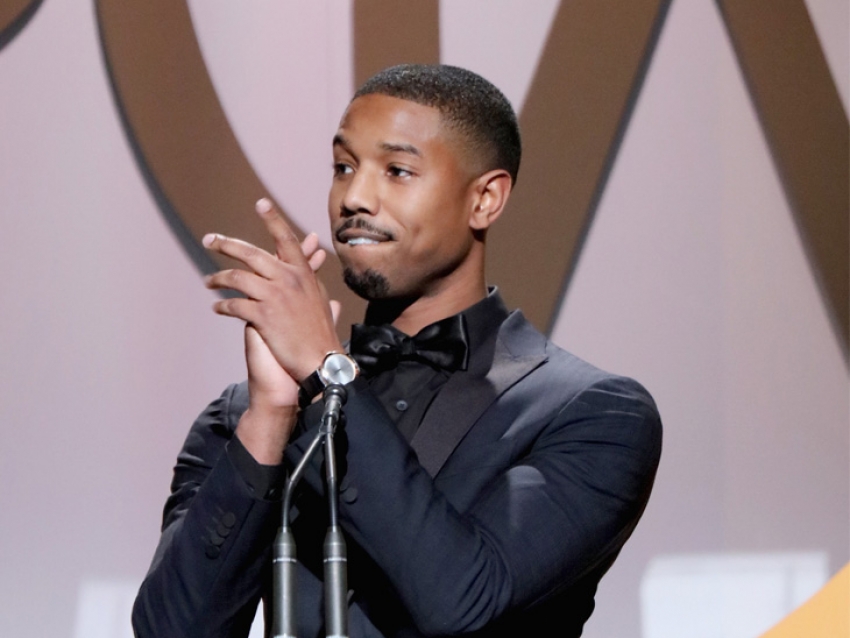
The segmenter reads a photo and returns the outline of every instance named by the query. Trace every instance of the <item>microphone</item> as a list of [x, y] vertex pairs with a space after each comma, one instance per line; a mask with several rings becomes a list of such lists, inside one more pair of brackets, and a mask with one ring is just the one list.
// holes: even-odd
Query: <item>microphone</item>
[[323, 426], [325, 427], [326, 431], [335, 429], [338, 422], [342, 407], [347, 399], [347, 393], [344, 387], [338, 384], [330, 384], [324, 389], [323, 398], [325, 403], [322, 421]]
[[296, 574], [297, 564], [295, 540], [289, 522], [291, 501], [295, 488], [303, 474], [308, 463], [324, 441], [327, 493], [330, 516], [330, 524], [324, 544], [325, 602], [326, 637], [331, 638], [348, 638], [347, 597], [347, 554], [345, 540], [338, 523], [338, 493], [335, 452], [333, 438], [348, 393], [340, 384], [332, 384], [326, 387], [323, 396], [325, 405], [320, 428], [312, 442], [287, 481], [281, 511], [281, 526], [274, 541], [273, 554], [273, 588], [275, 600], [271, 635], [275, 638], [296, 638]]
[[337, 526], [331, 526], [327, 531], [324, 543], [325, 622], [326, 638], [348, 638], [347, 597], [347, 553], [346, 544], [341, 529]]
[[273, 567], [273, 589], [276, 599], [274, 608], [272, 637], [277, 638], [297, 638], [296, 631], [296, 571], [297, 565], [296, 546], [293, 534], [287, 524], [279, 529], [274, 544]]
[[325, 439], [325, 454], [326, 480], [329, 509], [329, 525], [324, 544], [325, 626], [326, 638], [348, 638], [347, 594], [347, 552], [345, 540], [338, 522], [338, 495], [336, 456], [333, 438], [342, 407], [348, 397], [345, 390], [340, 384], [330, 384], [325, 390], [323, 396], [325, 403], [322, 426]]
[[281, 524], [274, 542], [273, 553], [273, 585], [274, 599], [272, 623], [272, 638], [297, 638], [296, 631], [296, 582], [297, 560], [295, 539], [290, 526], [290, 510], [293, 493], [308, 463], [318, 450], [324, 437], [321, 430], [313, 440], [304, 455], [287, 481], [281, 509]]

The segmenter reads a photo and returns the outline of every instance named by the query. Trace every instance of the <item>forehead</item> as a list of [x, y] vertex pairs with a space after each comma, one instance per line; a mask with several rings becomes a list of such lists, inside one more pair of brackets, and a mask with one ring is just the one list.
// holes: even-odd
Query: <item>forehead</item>
[[379, 94], [369, 94], [357, 98], [350, 103], [340, 122], [339, 133], [349, 143], [384, 145], [394, 145], [403, 144], [412, 145], [424, 152], [430, 145], [447, 146], [452, 136], [448, 128], [444, 125], [442, 115], [437, 108], [398, 98]]

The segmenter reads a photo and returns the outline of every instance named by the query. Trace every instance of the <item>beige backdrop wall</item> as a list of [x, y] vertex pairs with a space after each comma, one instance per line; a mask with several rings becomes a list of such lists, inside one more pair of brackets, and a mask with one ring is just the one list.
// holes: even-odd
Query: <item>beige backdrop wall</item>
[[[555, 342], [596, 364], [640, 379], [657, 398], [666, 427], [664, 454], [654, 494], [643, 522], [602, 585], [586, 636], [636, 638], [641, 635], [640, 584], [652, 559], [669, 555], [825, 552], [831, 574], [848, 561], [850, 514], [848, 369], [718, 7], [708, 0], [674, 0], [552, 331]], [[0, 53], [0, 291], [0, 566], [0, 636], [76, 636], [89, 621], [86, 601], [112, 601], [117, 610], [143, 576], [154, 547], [174, 457], [194, 416], [230, 382], [244, 377], [240, 326], [214, 315], [197, 269], [167, 225], [134, 157], [111, 93], [92, 3], [47, 0]], [[330, 138], [353, 85], [351, 5], [340, 1], [284, 3], [195, 0], [189, 3], [202, 53], [226, 116], [256, 174], [302, 229], [316, 229], [326, 243], [325, 200], [330, 173]], [[494, 81], [521, 110], [558, 5], [557, 1], [440, 2], [439, 40], [441, 61], [469, 67]], [[848, 107], [848, 6], [843, 0], [806, 1], [846, 112]], [[535, 175], [523, 172], [520, 186], [534, 188]], [[122, 618], [103, 621], [102, 626], [127, 627]]]

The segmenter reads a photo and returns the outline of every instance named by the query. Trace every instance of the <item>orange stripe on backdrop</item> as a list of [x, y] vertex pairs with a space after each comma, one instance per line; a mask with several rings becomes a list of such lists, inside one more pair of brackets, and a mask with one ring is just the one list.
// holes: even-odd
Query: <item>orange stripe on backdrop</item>
[[846, 363], [850, 365], [850, 212], [850, 127], [813, 25], [803, 0], [717, 0], [789, 202]]
[[771, 630], [763, 634], [761, 638], [850, 638], [850, 564], [848, 564], [815, 595]]

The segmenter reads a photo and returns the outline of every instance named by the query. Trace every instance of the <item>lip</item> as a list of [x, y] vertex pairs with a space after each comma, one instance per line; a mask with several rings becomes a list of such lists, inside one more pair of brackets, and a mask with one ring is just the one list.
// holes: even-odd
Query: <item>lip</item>
[[363, 243], [358, 243], [353, 245], [375, 245], [371, 242], [381, 243], [393, 240], [392, 235], [388, 232], [364, 223], [350, 222], [345, 222], [335, 233], [335, 238], [338, 243], [349, 245], [352, 240], [362, 240]]

